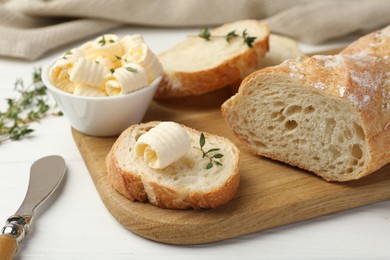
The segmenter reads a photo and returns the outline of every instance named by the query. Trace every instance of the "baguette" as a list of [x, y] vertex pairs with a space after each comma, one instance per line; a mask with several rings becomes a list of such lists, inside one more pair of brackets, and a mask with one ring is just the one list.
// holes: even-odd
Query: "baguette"
[[358, 179], [375, 171], [390, 162], [390, 74], [389, 53], [390, 27], [381, 30], [365, 36], [353, 43], [338, 55], [328, 56], [319, 55], [311, 57], [301, 57], [289, 60], [278, 66], [267, 68], [254, 72], [242, 82], [239, 92], [222, 105], [222, 114], [236, 135], [247, 143], [254, 153], [284, 162], [313, 172], [328, 181], [346, 181]]
[[[171, 49], [159, 54], [158, 57], [163, 67], [164, 74], [154, 98], [165, 98], [191, 96], [204, 94], [227, 86], [242, 78], [243, 73], [248, 71], [255, 67], [268, 50], [268, 44], [269, 30], [267, 26], [256, 20], [242, 20], [223, 25], [210, 31], [211, 35], [210, 41], [197, 36], [189, 37]], [[252, 47], [248, 47], [244, 42], [241, 36], [245, 29], [249, 37], [256, 37]], [[232, 39], [228, 42], [224, 36], [233, 31], [240, 36]]]
[[239, 152], [234, 144], [225, 138], [205, 133], [206, 139], [205, 150], [218, 147], [224, 156], [220, 160], [223, 166], [215, 166], [210, 169], [205, 169], [209, 159], [202, 157], [202, 152], [198, 149], [200, 132], [190, 128], [182, 126], [190, 137], [191, 148], [181, 159], [162, 169], [152, 169], [142, 160], [136, 156], [135, 145], [139, 137], [160, 123], [155, 121], [131, 126], [119, 136], [106, 158], [106, 164], [109, 180], [115, 189], [124, 196], [132, 201], [148, 202], [162, 208], [178, 209], [193, 208], [214, 208], [226, 203], [233, 198], [238, 188], [240, 179], [238, 170]]

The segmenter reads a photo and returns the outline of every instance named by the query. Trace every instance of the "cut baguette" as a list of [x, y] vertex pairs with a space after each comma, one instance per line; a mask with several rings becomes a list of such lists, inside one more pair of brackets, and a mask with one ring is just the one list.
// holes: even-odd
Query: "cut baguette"
[[285, 162], [313, 172], [329, 181], [346, 181], [358, 179], [375, 171], [390, 162], [390, 75], [389, 52], [390, 26], [382, 30], [366, 36], [349, 46], [340, 55], [304, 57], [289, 60], [278, 66], [263, 69], [253, 73], [244, 80], [238, 93], [222, 105], [222, 114], [236, 135], [246, 142], [254, 153]]
[[[209, 41], [197, 36], [193, 36], [189, 37], [179, 44], [171, 49], [159, 54], [158, 57], [163, 67], [164, 74], [156, 93], [155, 98], [162, 98], [179, 97], [199, 95], [213, 91], [224, 87], [239, 80], [244, 73], [255, 67], [268, 50], [268, 44], [269, 30], [267, 26], [256, 20], [242, 20], [223, 25], [210, 31], [212, 36]], [[228, 42], [225, 37], [230, 32], [234, 31], [240, 36], [245, 29], [249, 37], [256, 37], [252, 48], [248, 47], [241, 36], [232, 39]]]
[[119, 136], [106, 158], [106, 163], [109, 180], [115, 189], [124, 196], [132, 201], [149, 202], [161, 208], [179, 209], [192, 208], [214, 208], [226, 203], [233, 198], [238, 188], [240, 178], [238, 168], [239, 152], [235, 145], [226, 138], [205, 133], [206, 141], [204, 149], [221, 148], [219, 152], [224, 155], [220, 160], [223, 166], [214, 166], [210, 169], [206, 169], [206, 165], [210, 161], [206, 158], [202, 158], [202, 153], [199, 148], [200, 132], [190, 128], [182, 126], [187, 132], [191, 141], [191, 148], [182, 158], [163, 169], [152, 169], [142, 160], [136, 156], [134, 146], [139, 137], [161, 122], [155, 121], [131, 126]]

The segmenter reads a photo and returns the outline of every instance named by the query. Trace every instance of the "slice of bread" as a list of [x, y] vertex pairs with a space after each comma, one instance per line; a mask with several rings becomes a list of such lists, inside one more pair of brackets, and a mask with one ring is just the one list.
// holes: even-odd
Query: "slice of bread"
[[[267, 26], [256, 20], [241, 20], [234, 22], [225, 24], [210, 31], [211, 35], [210, 40], [206, 40], [198, 36], [190, 36], [176, 46], [158, 55], [158, 57], [163, 67], [164, 73], [162, 80], [156, 93], [155, 98], [164, 98], [190, 96], [199, 95], [213, 91], [224, 87], [241, 79], [243, 74], [255, 67], [268, 50], [268, 44], [269, 30]], [[245, 44], [244, 40], [241, 36], [245, 29], [249, 37], [257, 37], [251, 47]], [[228, 42], [224, 36], [234, 31], [239, 36], [232, 39]]]
[[238, 168], [239, 152], [235, 145], [226, 138], [205, 133], [206, 143], [204, 147], [206, 151], [212, 148], [220, 148], [219, 153], [225, 155], [219, 161], [223, 166], [214, 165], [211, 169], [206, 169], [209, 160], [202, 157], [199, 144], [200, 132], [190, 128], [182, 126], [187, 132], [191, 141], [191, 148], [182, 158], [163, 169], [152, 169], [142, 160], [136, 156], [134, 146], [139, 137], [160, 123], [155, 121], [131, 126], [119, 136], [106, 158], [106, 163], [109, 180], [117, 191], [132, 201], [149, 202], [161, 208], [179, 209], [192, 208], [214, 208], [226, 203], [233, 198], [238, 188], [240, 178]]
[[339, 55], [327, 56], [319, 55], [308, 58], [304, 57], [289, 60], [278, 66], [271, 67], [254, 72], [243, 81], [238, 93], [222, 105], [222, 113], [236, 135], [246, 142], [254, 153], [291, 164], [313, 172], [329, 181], [346, 181], [360, 178], [375, 171], [390, 162], [390, 74], [389, 49], [386, 45], [390, 38], [390, 26], [380, 31], [370, 34], [352, 44]]

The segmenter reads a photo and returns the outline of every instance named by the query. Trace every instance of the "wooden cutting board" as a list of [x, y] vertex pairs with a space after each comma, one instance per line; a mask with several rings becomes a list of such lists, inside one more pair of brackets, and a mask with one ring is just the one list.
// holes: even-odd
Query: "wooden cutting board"
[[240, 164], [241, 181], [238, 192], [232, 201], [221, 207], [209, 210], [173, 210], [161, 209], [147, 203], [131, 202], [115, 191], [108, 182], [104, 160], [116, 138], [100, 138], [83, 135], [73, 129], [72, 132], [75, 140], [101, 198], [112, 215], [127, 229], [139, 235], [152, 240], [174, 244], [194, 244], [212, 242], [231, 238], [348, 209], [390, 199], [390, 164], [375, 173], [360, 180], [346, 183], [329, 183], [310, 173], [288, 165], [257, 156], [252, 155], [239, 140], [235, 138], [221, 116], [220, 106], [230, 95], [230, 89], [226, 89], [199, 97], [153, 102], [143, 121], [158, 120], [171, 120], [181, 123], [199, 130], [227, 137], [235, 143], [241, 151]]

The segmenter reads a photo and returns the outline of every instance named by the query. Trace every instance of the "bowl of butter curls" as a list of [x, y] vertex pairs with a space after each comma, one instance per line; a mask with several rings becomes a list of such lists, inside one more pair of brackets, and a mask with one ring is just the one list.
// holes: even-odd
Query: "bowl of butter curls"
[[74, 129], [84, 134], [94, 136], [115, 136], [131, 125], [141, 122], [152, 100], [162, 76], [163, 70], [159, 60], [145, 42], [143, 37], [138, 34], [125, 36], [121, 38], [113, 34], [105, 34], [85, 43], [62, 54], [42, 70], [42, 79], [49, 92], [54, 98]]

